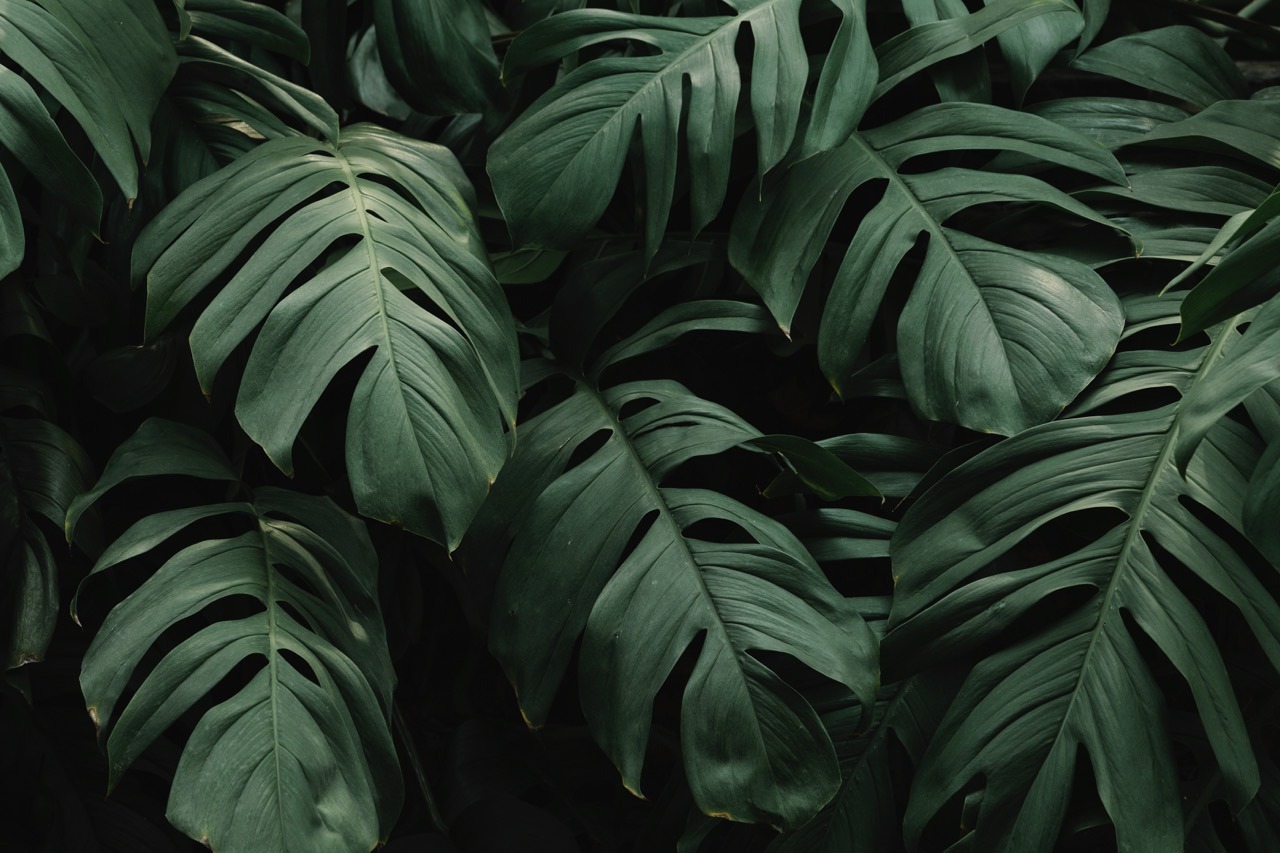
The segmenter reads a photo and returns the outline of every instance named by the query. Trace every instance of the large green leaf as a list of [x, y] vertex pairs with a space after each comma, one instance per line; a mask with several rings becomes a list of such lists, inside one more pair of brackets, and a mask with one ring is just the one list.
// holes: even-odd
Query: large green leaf
[[[1180, 405], [1088, 416], [1089, 407], [1109, 406], [1133, 393], [1167, 385], [1193, 395], [1199, 385], [1216, 381], [1221, 355], [1237, 338], [1222, 334], [1209, 346], [1182, 353], [1139, 350], [1121, 352], [1079, 409], [1080, 416], [1037, 427], [993, 447], [943, 477], [905, 515], [892, 543], [896, 587], [885, 656], [913, 670], [1000, 640], [1014, 623], [1048, 598], [1061, 602], [975, 667], [920, 764], [907, 816], [907, 841], [916, 849], [925, 825], [954, 794], [976, 783], [983, 790], [973, 849], [1037, 851], [1053, 850], [1071, 794], [1079, 750], [1084, 749], [1121, 849], [1154, 853], [1183, 847], [1183, 825], [1174, 755], [1160, 712], [1165, 698], [1135, 633], [1154, 645], [1186, 683], [1220, 771], [1223, 796], [1235, 811], [1245, 806], [1260, 785], [1257, 764], [1215, 634], [1189, 597], [1210, 589], [1235, 607], [1273, 665], [1280, 666], [1280, 605], [1224, 531], [1242, 528], [1242, 499], [1261, 450], [1256, 434], [1230, 419], [1217, 421], [1187, 466], [1185, 480], [1173, 462], [1184, 414]], [[1112, 512], [1112, 526], [1075, 542], [1049, 545], [1051, 552], [1019, 549], [1038, 529], [1100, 508]], [[1176, 296], [1132, 301], [1134, 330], [1176, 324]], [[1187, 570], [1204, 583], [1189, 589], [1180, 578]]]
[[[508, 488], [524, 502], [494, 600], [490, 644], [516, 688], [524, 715], [534, 725], [544, 719], [578, 636], [584, 634], [581, 657], [581, 700], [594, 735], [617, 765], [628, 788], [638, 793], [655, 696], [688, 646], [703, 634], [701, 650], [683, 693], [681, 732], [685, 766], [696, 801], [704, 811], [733, 819], [797, 826], [833, 796], [840, 779], [830, 741], [811, 706], [750, 651], [784, 652], [847, 687], [868, 703], [875, 683], [874, 639], [853, 608], [835, 592], [800, 543], [779, 524], [712, 490], [664, 488], [661, 481], [682, 462], [747, 442], [758, 434], [733, 414], [671, 382], [637, 382], [600, 391], [580, 382], [571, 398], [526, 423], [515, 462], [494, 495], [502, 507]], [[750, 544], [708, 542], [687, 533], [690, 527], [709, 518], [734, 524]], [[607, 437], [583, 462], [571, 466], [572, 456], [598, 433]]]
[[[141, 519], [121, 535], [96, 562], [87, 584], [100, 572], [155, 551], [199, 521], [221, 516], [245, 529], [240, 535], [197, 541], [179, 550], [108, 614], [85, 656], [80, 680], [89, 712], [106, 739], [111, 785], [166, 730], [239, 665], [250, 660], [262, 666], [238, 692], [203, 712], [183, 752], [171, 787], [167, 816], [176, 827], [217, 851], [367, 850], [386, 837], [401, 805], [401, 779], [389, 728], [394, 677], [376, 593], [377, 559], [362, 524], [327, 499], [262, 487], [245, 501], [167, 510]], [[230, 465], [196, 430], [154, 420], [122, 446], [112, 461], [118, 472], [128, 456], [145, 462], [142, 474], [217, 474]], [[162, 653], [130, 696], [125, 689], [153, 647]], [[241, 617], [219, 606], [227, 599], [248, 597], [257, 603]], [[194, 618], [203, 621], [171, 644], [160, 637]], [[110, 465], [99, 495], [120, 479]]]
[[1006, 435], [1053, 418], [1100, 370], [1113, 350], [1123, 324], [1119, 304], [1101, 277], [1080, 263], [1046, 253], [1015, 250], [948, 227], [949, 218], [980, 204], [1036, 201], [1097, 222], [1106, 222], [1086, 206], [1037, 177], [951, 167], [916, 174], [901, 169], [913, 157], [952, 150], [991, 149], [1015, 152], [1124, 183], [1121, 166], [1100, 145], [1049, 120], [988, 105], [949, 103], [925, 108], [882, 128], [855, 132], [843, 146], [796, 163], [760, 196], [749, 191], [735, 221], [729, 258], [759, 292], [783, 329], [788, 332], [811, 272], [850, 196], [868, 182], [887, 181], [882, 199], [863, 219], [838, 270], [821, 321], [818, 344], [821, 367], [838, 392], [853, 372], [885, 293], [902, 260], [922, 235], [929, 237], [923, 264], [898, 324], [899, 355], [909, 397], [920, 415]]
[[516, 370], [513, 322], [485, 257], [473, 217], [470, 189], [455, 159], [444, 149], [366, 124], [344, 128], [337, 145], [299, 137], [271, 140], [185, 191], [140, 236], [134, 255], [134, 278], [148, 283], [147, 333], [152, 337], [164, 328], [216, 278], [232, 273], [192, 328], [191, 343], [197, 374], [207, 392], [228, 355], [263, 322], [241, 380], [236, 413], [245, 430], [288, 473], [295, 436], [325, 388], [342, 367], [368, 354], [351, 402], [346, 433], [347, 469], [359, 511], [455, 546], [508, 454], [503, 430], [513, 425]]
[[[650, 255], [656, 251], [672, 207], [682, 123], [687, 146], [693, 231], [702, 230], [719, 212], [726, 194], [741, 82], [734, 48], [744, 27], [749, 28], [754, 42], [749, 98], [757, 133], [758, 169], [763, 175], [785, 156], [797, 134], [809, 65], [800, 29], [801, 0], [732, 0], [733, 17], [652, 17], [595, 9], [568, 11], [533, 25], [513, 42], [503, 65], [507, 77], [597, 44], [626, 40], [650, 46], [656, 53], [604, 57], [585, 62], [534, 103], [492, 146], [488, 164], [498, 199], [517, 243], [548, 247], [565, 245], [594, 226], [612, 197], [638, 124], [643, 149], [645, 236]], [[876, 64], [866, 32], [862, 0], [835, 0], [842, 19], [818, 79], [812, 116], [801, 147], [808, 153], [837, 145], [862, 117], [876, 79]]]
[[[903, 0], [909, 19], [916, 25], [876, 47], [880, 78], [872, 97], [877, 100], [915, 73], [976, 50], [989, 40], [1043, 15], [1075, 10], [1069, 0], [994, 0], [975, 12], [968, 12], [964, 3], [953, 0]], [[957, 65], [945, 66], [935, 73], [935, 83], [945, 100], [989, 100], [989, 83], [979, 61], [978, 67], [964, 67], [960, 81], [944, 79], [948, 70], [953, 73]]]
[[[761, 331], [769, 327], [762, 309], [730, 300], [699, 299], [675, 304], [593, 359], [593, 341], [627, 295], [643, 284], [644, 252], [614, 255], [613, 265], [636, 276], [598, 276], [612, 298], [556, 301], [550, 322], [551, 342], [587, 368], [586, 376], [539, 361], [526, 366], [530, 385], [552, 378], [572, 383], [570, 396], [521, 425], [521, 442], [462, 551], [464, 566], [475, 579], [500, 562], [488, 641], [514, 686], [526, 722], [537, 727], [545, 720], [580, 636], [580, 699], [593, 735], [618, 767], [625, 786], [639, 795], [655, 697], [684, 655], [696, 657], [680, 703], [684, 765], [696, 803], [706, 813], [737, 820], [794, 827], [813, 815], [837, 790], [840, 775], [831, 743], [811, 705], [753, 652], [781, 652], [840, 684], [869, 707], [875, 688], [874, 638], [851, 604], [837, 593], [800, 542], [781, 525], [719, 492], [663, 484], [684, 463], [741, 445], [771, 452], [807, 485], [840, 493], [875, 494], [875, 489], [820, 447], [791, 436], [762, 436], [738, 416], [671, 381], [634, 381], [603, 388], [595, 378], [621, 361], [664, 347], [688, 331]], [[706, 541], [698, 531], [707, 521], [741, 531], [728, 541]], [[688, 266], [662, 250], [655, 272]]]

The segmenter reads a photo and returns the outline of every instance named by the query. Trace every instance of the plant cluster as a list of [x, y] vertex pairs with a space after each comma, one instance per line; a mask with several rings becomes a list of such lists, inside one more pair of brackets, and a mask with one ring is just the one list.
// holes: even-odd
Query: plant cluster
[[278, 851], [765, 851], [777, 853], [1276, 850], [1280, 837], [1280, 157], [1280, 4], [1264, 0], [285, 0], [15, 0], [0, 5], [0, 723], [7, 850]]

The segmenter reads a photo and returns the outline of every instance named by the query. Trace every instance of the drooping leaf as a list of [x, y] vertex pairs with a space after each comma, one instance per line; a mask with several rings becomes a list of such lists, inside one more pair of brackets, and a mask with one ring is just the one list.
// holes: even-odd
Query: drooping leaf
[[1270, 300], [1280, 291], [1280, 269], [1276, 262], [1280, 251], [1280, 191], [1279, 189], [1246, 218], [1235, 225], [1228, 237], [1228, 252], [1188, 295], [1182, 306], [1182, 327], [1180, 337], [1186, 337], [1203, 331], [1218, 323]]
[[[796, 138], [809, 65], [799, 27], [800, 0], [732, 0], [733, 17], [652, 17], [595, 9], [564, 12], [533, 25], [513, 42], [503, 65], [507, 77], [597, 44], [629, 39], [658, 52], [590, 60], [564, 78], [520, 116], [494, 144], [487, 163], [495, 191], [517, 244], [553, 248], [565, 245], [593, 227], [612, 198], [637, 126], [644, 154], [644, 232], [649, 255], [655, 254], [671, 210], [682, 135], [687, 146], [693, 231], [699, 231], [715, 217], [725, 200], [742, 75], [733, 51], [744, 26], [750, 29], [754, 43], [749, 98], [757, 133], [758, 167], [761, 176], [781, 160]], [[836, 0], [842, 21], [818, 78], [813, 116], [801, 147], [809, 153], [839, 144], [860, 119], [875, 81], [875, 61], [866, 32], [862, 0]]]
[[[327, 499], [262, 487], [246, 502], [167, 511], [141, 519], [117, 539], [96, 563], [90, 578], [179, 536], [193, 521], [218, 516], [241, 520], [246, 532], [226, 538], [200, 540], [181, 549], [108, 614], [84, 659], [80, 681], [90, 713], [105, 738], [112, 786], [145, 749], [242, 661], [257, 660], [262, 666], [239, 692], [205, 711], [186, 745], [171, 787], [167, 816], [176, 827], [218, 851], [367, 850], [387, 836], [402, 799], [400, 775], [389, 729], [394, 678], [376, 593], [377, 559], [362, 524]], [[131, 458], [147, 460], [139, 475], [208, 473], [226, 463], [216, 446], [202, 442], [164, 443], [193, 430], [154, 420], [149, 429], [132, 437], [114, 457], [90, 501], [114, 487]], [[125, 690], [143, 658], [166, 631], [229, 598], [248, 596], [262, 608], [242, 618], [212, 617], [164, 652], [130, 696]]]
[[[996, 638], [1043, 600], [1071, 589], [1079, 594], [1048, 617], [977, 664], [918, 768], [906, 821], [908, 846], [917, 849], [924, 826], [951, 796], [982, 777], [974, 850], [1049, 851], [1060, 832], [1081, 748], [1088, 754], [1098, 792], [1122, 849], [1153, 852], [1182, 847], [1183, 829], [1173, 752], [1159, 712], [1165, 699], [1134, 633], [1141, 632], [1184, 679], [1210, 742], [1228, 804], [1239, 810], [1259, 788], [1258, 768], [1216, 637], [1177, 578], [1184, 568], [1237, 609], [1273, 666], [1280, 666], [1280, 606], [1243, 555], [1202, 517], [1212, 514], [1227, 528], [1240, 528], [1242, 495], [1262, 449], [1252, 431], [1227, 418], [1215, 424], [1181, 476], [1173, 461], [1184, 410], [1177, 403], [1152, 409], [1074, 417], [1037, 427], [996, 445], [942, 478], [907, 513], [894, 536], [893, 555], [896, 584], [886, 655], [910, 669], [935, 665]], [[1200, 383], [1213, 382], [1231, 336], [1221, 335], [1212, 345], [1185, 353], [1122, 351], [1091, 394], [1090, 407], [1108, 405], [1137, 391], [1168, 385], [1192, 395]], [[1095, 539], [1064, 543], [1051, 554], [1019, 551], [1019, 545], [1045, 525], [1090, 509], [1111, 509], [1114, 524]], [[1138, 327], [1176, 323], [1177, 296], [1132, 301]]]
[[[930, 68], [929, 72], [941, 101], [969, 101], [983, 103], [991, 103], [991, 79], [990, 70], [983, 51], [977, 49], [946, 59]], [[961, 18], [969, 15], [970, 11], [962, 0], [903, 0], [902, 7], [909, 23], [914, 27], [952, 18]]]
[[[511, 317], [487, 262], [473, 217], [470, 189], [455, 160], [446, 150], [366, 124], [345, 128], [337, 145], [306, 138], [270, 140], [187, 190], [147, 227], [135, 249], [134, 274], [148, 283], [147, 335], [161, 332], [217, 275], [234, 273], [197, 320], [191, 339], [197, 374], [206, 390], [230, 353], [264, 321], [241, 380], [235, 413], [246, 431], [283, 471], [292, 470], [291, 451], [299, 428], [339, 369], [369, 352], [351, 402], [346, 433], [347, 469], [359, 511], [455, 546], [508, 454], [503, 428], [512, 425], [517, 373]], [[239, 255], [259, 237], [266, 238], [242, 261]]]
[[75, 542], [78, 523], [83, 514], [104, 494], [127, 480], [164, 475], [176, 475], [216, 481], [234, 481], [238, 477], [215, 441], [204, 431], [179, 423], [159, 418], [148, 418], [134, 434], [113, 453], [97, 482], [92, 487], [79, 489], [63, 515], [67, 542]]
[[[6, 68], [0, 68], [0, 118], [5, 129], [0, 138], [0, 142], [31, 174], [64, 203], [75, 216], [96, 232], [102, 208], [102, 195], [91, 174], [72, 151], [36, 93], [20, 75]], [[7, 175], [0, 175], [0, 211], [4, 224], [0, 246], [0, 275], [8, 275], [17, 269], [24, 256], [23, 228], [17, 198]]]
[[929, 237], [925, 259], [898, 325], [902, 373], [912, 403], [922, 416], [1008, 435], [1054, 417], [1100, 370], [1113, 350], [1122, 324], [1119, 303], [1101, 278], [1082, 264], [1048, 254], [1014, 250], [946, 226], [947, 219], [971, 207], [994, 202], [1040, 202], [1100, 223], [1106, 220], [1039, 178], [951, 167], [923, 173], [903, 173], [902, 164], [919, 155], [954, 149], [1004, 149], [1124, 182], [1119, 165], [1099, 144], [1044, 119], [987, 105], [953, 103], [925, 108], [882, 128], [854, 133], [843, 146], [796, 163], [758, 198], [749, 192], [735, 221], [729, 258], [760, 293], [783, 329], [788, 331], [812, 269], [850, 195], [869, 181], [888, 181], [883, 198], [863, 220], [836, 275], [819, 330], [819, 363], [838, 392], [851, 375], [892, 276], [921, 235]]

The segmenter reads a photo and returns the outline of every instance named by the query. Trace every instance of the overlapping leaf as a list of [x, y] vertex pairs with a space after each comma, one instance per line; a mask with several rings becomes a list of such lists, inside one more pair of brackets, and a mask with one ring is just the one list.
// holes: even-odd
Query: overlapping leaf
[[[626, 785], [638, 793], [654, 697], [685, 650], [702, 634], [702, 646], [683, 694], [681, 732], [686, 768], [695, 797], [702, 810], [734, 819], [796, 826], [832, 797], [840, 778], [830, 742], [813, 709], [750, 651], [788, 653], [867, 699], [874, 682], [873, 639], [854, 610], [835, 592], [800, 543], [780, 525], [716, 491], [663, 487], [665, 475], [690, 458], [723, 450], [752, 439], [758, 434], [729, 411], [698, 398], [673, 382], [626, 383], [600, 392], [580, 382], [571, 398], [527, 423], [514, 469], [503, 481], [530, 501], [518, 524], [494, 602], [490, 643], [516, 688], [524, 714], [534, 724], [544, 719], [578, 635], [585, 632], [581, 656], [581, 700], [594, 735], [619, 767]], [[740, 529], [750, 544], [708, 542], [686, 531], [709, 518], [729, 522]], [[600, 431], [606, 442], [575, 467], [569, 465], [573, 453]], [[639, 403], [648, 406], [631, 415], [622, 408]]]
[[374, 0], [373, 9], [380, 58], [388, 78], [401, 96], [422, 112], [433, 115], [484, 111], [498, 86], [498, 63], [490, 42], [488, 23], [480, 0], [439, 0], [429, 3], [398, 3], [391, 0]]
[[241, 380], [236, 413], [246, 431], [284, 471], [292, 470], [291, 453], [297, 431], [340, 368], [368, 353], [351, 402], [346, 433], [347, 469], [359, 511], [455, 546], [507, 455], [504, 428], [512, 424], [516, 379], [513, 325], [475, 229], [469, 187], [455, 159], [444, 149], [366, 124], [345, 128], [336, 144], [298, 137], [270, 140], [184, 192], [141, 235], [134, 254], [134, 278], [148, 282], [147, 334], [160, 332], [211, 283], [231, 274], [192, 329], [191, 342], [197, 373], [206, 390], [230, 353], [263, 321]]
[[1075, 68], [1114, 77], [1144, 88], [1170, 95], [1201, 107], [1206, 107], [1218, 101], [1243, 97], [1248, 90], [1242, 75], [1226, 52], [1200, 31], [1185, 25], [1149, 30], [1119, 38], [1093, 48], [1077, 57], [1072, 64]]
[[915, 156], [953, 150], [1007, 150], [1124, 183], [1123, 171], [1113, 157], [1094, 141], [1042, 118], [986, 105], [951, 103], [925, 108], [882, 128], [855, 132], [843, 146], [796, 163], [759, 197], [749, 192], [734, 224], [730, 259], [762, 296], [783, 329], [788, 331], [812, 270], [850, 196], [866, 183], [887, 181], [883, 198], [863, 219], [838, 271], [822, 317], [818, 344], [820, 365], [837, 391], [851, 375], [893, 276], [921, 235], [929, 238], [924, 260], [898, 323], [899, 356], [908, 394], [919, 414], [985, 431], [1010, 434], [1053, 418], [1100, 370], [1113, 350], [1123, 324], [1119, 304], [1103, 280], [1083, 264], [1047, 253], [1018, 250], [976, 237], [945, 224], [955, 215], [982, 203], [1033, 202], [1051, 205], [1088, 220], [1105, 221], [1086, 206], [1041, 179], [1027, 175], [951, 167], [920, 173], [903, 172], [902, 166]]
[[[778, 164], [796, 138], [809, 65], [799, 23], [801, 0], [732, 0], [733, 17], [652, 17], [595, 9], [566, 11], [534, 25], [514, 41], [503, 65], [506, 76], [553, 61], [592, 45], [623, 40], [644, 44], [658, 51], [651, 55], [608, 56], [584, 63], [545, 94], [514, 123], [492, 147], [488, 165], [499, 201], [517, 243], [554, 247], [575, 239], [597, 222], [612, 196], [637, 127], [644, 152], [645, 235], [650, 254], [656, 251], [672, 205], [683, 124], [690, 170], [690, 204], [694, 231], [704, 228], [718, 212], [726, 194], [742, 75], [734, 54], [742, 30], [749, 27], [754, 43], [749, 95], [756, 131], [760, 174]], [[865, 27], [863, 0], [837, 0], [841, 21], [819, 76], [813, 110], [803, 147], [811, 152], [838, 144], [857, 123], [870, 98], [877, 70]]]
[[[952, 795], [977, 782], [983, 788], [974, 846], [986, 850], [1051, 851], [1067, 808], [1081, 748], [1088, 754], [1099, 796], [1113, 823], [1120, 848], [1154, 853], [1183, 846], [1183, 824], [1173, 752], [1159, 717], [1164, 697], [1135, 633], [1152, 642], [1186, 682], [1221, 773], [1223, 795], [1235, 810], [1245, 806], [1259, 786], [1258, 770], [1236, 697], [1214, 635], [1176, 577], [1188, 570], [1235, 607], [1271, 662], [1280, 668], [1280, 607], [1243, 554], [1213, 525], [1242, 528], [1241, 503], [1261, 450], [1256, 434], [1230, 419], [1217, 421], [1187, 465], [1185, 480], [1173, 463], [1184, 412], [1177, 403], [1160, 408], [1071, 418], [1035, 428], [991, 448], [942, 478], [905, 516], [893, 540], [895, 599], [885, 653], [913, 667], [969, 651], [997, 637], [1044, 599], [1069, 591], [1080, 593], [1051, 618], [1040, 617], [1030, 630], [979, 662], [949, 711], [919, 768], [907, 817], [907, 843], [915, 850], [924, 826]], [[1199, 385], [1216, 381], [1221, 356], [1239, 337], [1223, 333], [1209, 346], [1187, 352], [1123, 351], [1078, 408], [1079, 415], [1139, 391], [1168, 385], [1191, 395]], [[1099, 508], [1121, 514], [1097, 539], [1041, 562], [1018, 546], [1047, 524]], [[1177, 296], [1137, 298], [1131, 305], [1134, 330], [1176, 323]]]
[[[389, 729], [394, 678], [376, 594], [376, 557], [361, 523], [328, 500], [265, 487], [244, 501], [166, 510], [138, 521], [110, 546], [93, 567], [94, 574], [155, 551], [199, 521], [222, 517], [247, 529], [238, 535], [197, 541], [179, 550], [108, 614], [85, 657], [80, 681], [91, 716], [106, 738], [111, 785], [155, 739], [243, 661], [256, 661], [262, 666], [236, 694], [205, 711], [185, 747], [171, 788], [167, 816], [176, 827], [218, 851], [365, 850], [386, 837], [401, 805], [401, 778]], [[127, 477], [169, 474], [234, 481], [230, 466], [204, 432], [152, 419], [117, 451], [97, 487], [78, 501], [67, 524], [70, 537], [84, 508]], [[215, 611], [229, 599], [247, 597], [259, 606], [243, 616], [204, 616], [206, 624], [169, 646], [130, 696], [125, 693], [144, 657], [176, 625]]]

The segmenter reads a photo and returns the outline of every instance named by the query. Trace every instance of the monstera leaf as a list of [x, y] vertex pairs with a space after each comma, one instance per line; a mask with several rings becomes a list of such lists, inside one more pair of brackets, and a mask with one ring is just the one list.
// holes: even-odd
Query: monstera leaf
[[[111, 786], [156, 738], [240, 664], [251, 661], [261, 666], [237, 693], [203, 712], [184, 750], [171, 788], [167, 816], [176, 827], [217, 851], [367, 850], [386, 837], [401, 805], [401, 779], [389, 728], [394, 677], [376, 595], [376, 557], [362, 524], [327, 499], [262, 487], [241, 501], [163, 511], [134, 523], [101, 555], [85, 583], [93, 584], [98, 573], [154, 552], [198, 522], [219, 517], [245, 530], [227, 538], [198, 540], [180, 549], [107, 615], [84, 659], [80, 681], [91, 716], [106, 739]], [[166, 474], [235, 481], [229, 464], [205, 432], [152, 419], [116, 452], [97, 486], [77, 501], [68, 520], [68, 534], [75, 537], [77, 519], [87, 506], [126, 478]], [[130, 696], [125, 691], [145, 655], [162, 653]], [[256, 603], [241, 616], [221, 604], [245, 596]], [[161, 640], [176, 624], [198, 624], [177, 641]]]
[[594, 225], [611, 199], [638, 125], [644, 160], [644, 230], [649, 254], [656, 252], [672, 206], [682, 125], [687, 150], [692, 228], [697, 233], [717, 215], [726, 196], [741, 80], [734, 49], [745, 26], [753, 41], [749, 96], [761, 176], [779, 163], [800, 135], [799, 151], [806, 155], [838, 146], [857, 125], [869, 104], [906, 78], [943, 60], [967, 52], [1010, 27], [1052, 11], [1071, 8], [1060, 0], [1000, 0], [968, 17], [923, 24], [886, 42], [873, 53], [866, 29], [864, 0], [834, 0], [842, 19], [818, 75], [803, 134], [800, 130], [809, 63], [800, 29], [801, 0], [730, 0], [733, 17], [652, 17], [595, 9], [567, 11], [535, 24], [513, 42], [502, 71], [508, 77], [597, 44], [624, 40], [647, 45], [657, 53], [603, 57], [589, 61], [565, 77], [516, 120], [491, 148], [488, 166], [498, 199], [517, 243], [548, 247], [567, 245]]
[[[795, 827], [813, 815], [837, 790], [841, 778], [832, 744], [814, 709], [758, 653], [785, 654], [843, 686], [869, 708], [876, 684], [875, 639], [853, 606], [834, 589], [799, 540], [782, 525], [718, 491], [664, 486], [664, 481], [687, 461], [744, 445], [771, 452], [815, 488], [873, 496], [876, 489], [818, 446], [787, 436], [763, 436], [728, 409], [699, 398], [675, 381], [638, 381], [606, 386], [597, 378], [623, 360], [656, 350], [689, 331], [767, 331], [767, 319], [760, 307], [729, 300], [706, 299], [676, 304], [586, 363], [586, 375], [541, 361], [527, 365], [530, 384], [554, 377], [572, 382], [571, 396], [525, 423], [515, 457], [487, 503], [463, 559], [479, 568], [503, 560], [493, 600], [489, 640], [515, 689], [525, 720], [534, 727], [544, 722], [580, 635], [580, 700], [593, 735], [620, 770], [624, 786], [639, 796], [655, 696], [700, 636], [701, 646], [684, 687], [680, 723], [685, 768], [695, 800], [704, 812], [729, 819]], [[638, 286], [628, 276], [602, 282], [612, 294], [596, 300], [558, 299], [550, 319], [551, 343], [582, 359], [619, 303]], [[709, 541], [697, 532], [707, 521], [739, 531], [727, 541]], [[657, 269], [675, 270], [696, 262], [659, 252]], [[618, 262], [644, 264], [641, 252]]]
[[[525, 718], [534, 726], [544, 720], [578, 636], [582, 634], [580, 698], [593, 734], [620, 769], [625, 786], [638, 794], [654, 698], [685, 650], [702, 634], [702, 647], [684, 690], [680, 724], [685, 766], [696, 801], [709, 815], [796, 827], [834, 795], [840, 776], [830, 741], [813, 709], [752, 651], [783, 652], [854, 691], [868, 704], [875, 682], [874, 639], [854, 609], [833, 589], [811, 557], [784, 527], [729, 497], [708, 490], [664, 487], [661, 481], [682, 462], [747, 442], [759, 434], [727, 410], [696, 397], [674, 382], [635, 382], [599, 391], [581, 382], [569, 399], [527, 423], [515, 463], [494, 494], [501, 504], [505, 485], [529, 500], [498, 582], [489, 641], [516, 689]], [[690, 527], [707, 520], [727, 521], [741, 531], [746, 542], [711, 542], [690, 534]], [[605, 442], [592, 452], [587, 442], [599, 434]], [[590, 453], [580, 464], [570, 466], [574, 453]]]
[[1055, 417], [1106, 363], [1120, 335], [1122, 316], [1118, 301], [1098, 274], [1078, 262], [1050, 254], [1010, 248], [950, 227], [947, 220], [977, 205], [1004, 202], [1035, 202], [1054, 206], [1087, 220], [1104, 221], [1089, 208], [1037, 177], [953, 167], [918, 173], [902, 170], [912, 158], [941, 151], [987, 149], [1010, 151], [1124, 183], [1123, 171], [1112, 155], [1094, 141], [1045, 119], [988, 105], [953, 103], [924, 108], [884, 127], [854, 133], [844, 145], [794, 164], [759, 196], [749, 192], [735, 220], [729, 258], [760, 293], [784, 331], [789, 330], [811, 272], [851, 194], [870, 181], [888, 182], [880, 202], [863, 218], [839, 268], [822, 317], [818, 341], [819, 361], [838, 392], [851, 374], [895, 272], [921, 236], [928, 236], [927, 251], [898, 324], [898, 353], [909, 398], [922, 416], [1007, 435]]
[[1226, 255], [1187, 296], [1182, 308], [1183, 326], [1181, 334], [1185, 336], [1200, 332], [1239, 313], [1255, 307], [1280, 293], [1280, 279], [1275, 261], [1280, 245], [1280, 187], [1239, 221], [1231, 221], [1223, 228], [1223, 238], [1227, 251]]
[[[48, 408], [43, 396], [26, 375], [0, 368], [0, 411], [7, 412], [0, 420], [0, 560], [3, 597], [8, 603], [6, 636], [0, 642], [6, 669], [42, 660], [51, 640], [57, 620], [59, 598], [57, 560], [39, 519], [43, 518], [59, 529], [73, 498], [87, 488], [91, 479], [89, 460], [77, 442], [62, 429], [47, 419]], [[37, 416], [16, 416], [21, 409]]]
[[480, 0], [439, 0], [429, 3], [398, 3], [391, 0], [374, 0], [373, 11], [379, 53], [385, 73], [400, 95], [421, 111], [433, 115], [485, 111], [499, 83], [498, 63], [491, 44], [488, 23]]
[[[1227, 418], [1211, 426], [1182, 477], [1174, 460], [1184, 416], [1180, 403], [1090, 416], [1139, 390], [1168, 387], [1191, 397], [1202, 384], [1217, 382], [1223, 354], [1240, 340], [1236, 334], [1219, 334], [1209, 346], [1184, 352], [1122, 351], [1070, 418], [1033, 428], [982, 453], [945, 476], [907, 512], [895, 534], [892, 553], [896, 585], [885, 655], [912, 670], [993, 641], [1045, 599], [1054, 596], [1062, 605], [1053, 618], [1040, 617], [974, 668], [918, 767], [906, 820], [907, 846], [917, 850], [924, 826], [953, 795], [977, 782], [983, 790], [973, 849], [1049, 851], [1059, 833], [1083, 748], [1121, 849], [1152, 852], [1182, 848], [1183, 824], [1174, 755], [1162, 719], [1163, 693], [1139, 643], [1151, 642], [1186, 684], [1221, 774], [1222, 795], [1237, 813], [1259, 789], [1259, 771], [1232, 684], [1214, 634], [1189, 597], [1210, 590], [1235, 607], [1273, 666], [1280, 667], [1280, 606], [1226, 532], [1243, 526], [1242, 502], [1262, 449], [1255, 432]], [[1037, 530], [1099, 508], [1111, 511], [1113, 527], [1035, 550], [1018, 550]], [[1133, 331], [1176, 325], [1179, 296], [1135, 298], [1129, 305]], [[1184, 574], [1204, 582], [1188, 590]]]
[[192, 328], [191, 345], [197, 373], [207, 394], [225, 359], [263, 320], [242, 377], [235, 411], [246, 432], [288, 473], [295, 436], [325, 388], [341, 368], [368, 353], [351, 401], [346, 433], [347, 468], [358, 511], [455, 546], [508, 454], [503, 428], [513, 424], [516, 371], [513, 322], [484, 254], [472, 215], [471, 191], [455, 159], [445, 149], [368, 125], [354, 125], [333, 143], [298, 137], [270, 140], [185, 191], [140, 236], [134, 255], [134, 278], [148, 282], [147, 334], [157, 335], [220, 274], [232, 274]]
[[[800, 31], [801, 0], [732, 0], [733, 17], [651, 17], [598, 9], [570, 10], [535, 24], [514, 41], [503, 65], [507, 77], [597, 44], [627, 39], [654, 48], [653, 55], [608, 56], [585, 63], [545, 94], [504, 133], [490, 151], [489, 168], [500, 204], [517, 243], [553, 247], [575, 239], [596, 223], [612, 196], [638, 124], [645, 161], [645, 234], [650, 253], [655, 252], [672, 206], [682, 122], [687, 140], [693, 229], [698, 231], [715, 217], [726, 195], [741, 81], [734, 50], [743, 29], [749, 27], [754, 43], [749, 98], [757, 131], [759, 170], [763, 174], [782, 159], [796, 137], [809, 66]], [[855, 126], [869, 101], [877, 70], [865, 27], [863, 0], [836, 0], [842, 21], [820, 73], [805, 148], [816, 150], [836, 144]]]
[[[0, 50], [22, 73], [0, 68], [0, 144], [37, 180], [64, 203], [73, 214], [96, 233], [103, 198], [94, 178], [72, 151], [28, 77], [74, 117], [127, 198], [138, 197], [138, 154], [145, 160], [150, 153], [152, 116], [176, 65], [173, 48], [152, 0], [124, 0], [107, 6], [95, 0], [19, 0], [0, 7]], [[24, 257], [23, 227], [11, 176], [0, 170], [0, 277], [16, 270]]]

